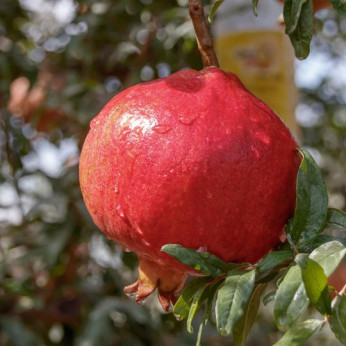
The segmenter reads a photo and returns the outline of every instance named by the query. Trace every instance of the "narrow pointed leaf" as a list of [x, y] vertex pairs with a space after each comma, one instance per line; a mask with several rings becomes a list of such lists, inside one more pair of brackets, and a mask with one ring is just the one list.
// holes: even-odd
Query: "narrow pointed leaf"
[[198, 293], [201, 288], [205, 287], [208, 283], [210, 279], [205, 277], [199, 277], [201, 278], [196, 278], [189, 282], [184, 289], [175, 305], [173, 309], [173, 314], [180, 320], [187, 318], [189, 314], [196, 292]]
[[260, 273], [264, 273], [272, 269], [283, 262], [293, 258], [293, 252], [290, 250], [280, 250], [278, 251], [273, 251], [268, 254], [258, 263], [257, 268], [258, 272]]
[[320, 234], [312, 240], [307, 244], [303, 246], [300, 248], [302, 253], [310, 253], [314, 250], [318, 248], [320, 246], [326, 243], [334, 241], [337, 241], [343, 245], [346, 246], [346, 238], [341, 238], [326, 234]]
[[261, 300], [261, 296], [265, 289], [267, 285], [265, 284], [258, 284], [255, 288], [248, 303], [243, 316], [235, 326], [232, 331], [233, 339], [235, 346], [241, 346], [245, 345], [246, 339], [252, 327], [258, 312]]
[[310, 51], [310, 43], [312, 38], [313, 30], [313, 7], [312, 0], [306, 0], [301, 6], [300, 10], [298, 19], [296, 18], [298, 15], [297, 11], [292, 18], [291, 11], [294, 3], [300, 0], [285, 0], [283, 13], [284, 17], [285, 24], [289, 22], [289, 29], [287, 29], [289, 37], [294, 48], [296, 57], [299, 59], [305, 59], [309, 55]]
[[187, 329], [189, 333], [193, 333], [192, 322], [193, 319], [202, 301], [201, 299], [203, 294], [207, 287], [207, 285], [202, 285], [202, 286], [198, 288], [193, 297], [187, 320]]
[[206, 321], [204, 317], [203, 318], [203, 319], [199, 327], [198, 332], [196, 343], [196, 346], [202, 346], [201, 342], [202, 338], [203, 330], [206, 324], [207, 324], [208, 318]]
[[317, 165], [310, 154], [306, 151], [301, 149], [300, 151], [303, 157], [298, 173], [297, 180], [297, 188], [296, 207], [294, 217], [288, 230], [290, 235], [295, 243], [299, 242], [300, 240], [304, 243], [316, 237], [323, 229], [326, 222], [328, 207], [328, 198], [325, 183], [321, 173]]
[[265, 274], [259, 275], [256, 276], [256, 284], [262, 284], [271, 282], [278, 274], [280, 270], [280, 268], [274, 268], [274, 269]]
[[274, 308], [274, 319], [276, 324], [279, 328], [284, 330], [291, 326], [296, 320], [306, 309], [309, 303], [309, 302], [302, 279], [301, 270], [299, 266], [295, 265], [290, 268], [284, 278], [281, 282], [276, 294]]
[[180, 245], [174, 244], [167, 244], [162, 247], [161, 251], [165, 252], [173, 257], [182, 263], [200, 272], [205, 275], [216, 277], [226, 273], [229, 269], [229, 265], [217, 257], [207, 252], [199, 252], [191, 249], [185, 248]]
[[231, 334], [233, 328], [243, 316], [245, 310], [254, 288], [255, 276], [255, 270], [247, 271], [236, 269], [229, 272], [223, 286], [219, 289], [216, 304], [216, 315], [217, 329], [221, 335], [227, 335]]
[[[206, 289], [203, 294], [207, 297], [206, 300], [206, 304], [202, 321], [199, 327], [197, 340], [196, 342], [196, 346], [201, 346], [201, 341], [203, 329], [206, 325], [212, 312], [213, 302], [215, 298], [215, 296], [219, 288], [223, 282], [224, 281], [220, 280]], [[203, 296], [202, 299], [200, 300], [203, 300]]]
[[336, 336], [340, 341], [341, 342], [346, 345], [346, 296], [344, 295], [338, 295], [333, 301], [333, 305], [332, 312], [331, 316], [329, 320], [330, 326], [332, 330]]
[[302, 276], [306, 292], [311, 304], [315, 306], [318, 311], [325, 315], [331, 313], [331, 298], [328, 289], [328, 282], [327, 277], [324, 272], [322, 267], [318, 263], [311, 259], [305, 254], [298, 254], [295, 259], [296, 263], [300, 266], [302, 272]]
[[301, 15], [302, 7], [307, 0], [289, 0], [288, 4], [286, 5], [286, 9], [284, 9], [285, 29], [286, 34], [292, 34], [297, 27], [299, 20]]
[[305, 321], [294, 324], [284, 335], [279, 341], [274, 344], [274, 346], [300, 346], [318, 330], [323, 324], [323, 320], [317, 320], [311, 319]]
[[259, 0], [254, 0], [252, 1], [253, 7], [253, 12], [256, 17], [258, 16], [258, 11], [257, 9]]
[[327, 218], [327, 222], [326, 227], [340, 228], [345, 230], [346, 232], [346, 212], [343, 211], [338, 209], [333, 208], [329, 208], [328, 211]]
[[276, 286], [279, 287], [284, 279], [285, 279], [285, 277], [288, 272], [292, 266], [292, 265], [287, 266], [289, 267], [284, 268], [282, 272], [280, 277], [278, 279], [276, 283]]
[[225, 0], [216, 0], [212, 5], [208, 18], [209, 23], [212, 23], [216, 12], [219, 7], [221, 6], [224, 1]]
[[336, 241], [333, 241], [323, 244], [314, 250], [308, 257], [316, 262], [322, 267], [324, 271], [327, 276], [331, 275], [346, 255], [346, 246], [341, 243], [342, 242]]

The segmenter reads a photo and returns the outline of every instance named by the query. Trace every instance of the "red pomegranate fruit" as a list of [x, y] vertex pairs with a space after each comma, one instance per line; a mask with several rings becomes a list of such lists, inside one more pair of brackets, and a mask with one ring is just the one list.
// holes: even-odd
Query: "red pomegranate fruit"
[[129, 88], [115, 96], [92, 122], [90, 131], [85, 141], [80, 160], [80, 183], [86, 205], [95, 223], [107, 236], [138, 255], [139, 261], [139, 277], [137, 282], [125, 288], [125, 293], [136, 294], [136, 301], [140, 302], [157, 288], [161, 304], [165, 310], [174, 302], [188, 275], [194, 272], [160, 250], [163, 245], [173, 243], [192, 249], [202, 249], [215, 255], [227, 262], [249, 262], [254, 263], [278, 245], [285, 224], [294, 212], [296, 176], [300, 161], [297, 144], [284, 124], [270, 108], [250, 93], [235, 75], [214, 67], [208, 67], [201, 71], [183, 70], [166, 78], [140, 84]]

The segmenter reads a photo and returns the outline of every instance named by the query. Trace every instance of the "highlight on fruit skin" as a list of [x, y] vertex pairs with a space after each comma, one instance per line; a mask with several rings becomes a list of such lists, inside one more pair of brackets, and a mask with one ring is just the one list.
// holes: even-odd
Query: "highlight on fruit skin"
[[136, 296], [136, 301], [140, 303], [157, 288], [161, 305], [166, 310], [174, 303], [188, 276], [199, 274], [160, 250], [164, 244], [178, 244], [191, 249], [202, 249], [215, 255], [227, 262], [256, 262], [279, 244], [286, 222], [294, 213], [296, 176], [301, 158], [296, 149], [298, 145], [285, 125], [273, 111], [249, 92], [235, 75], [214, 67], [209, 67], [199, 71], [185, 69], [166, 78], [133, 86], [115, 96], [92, 122], [90, 131], [85, 141], [80, 158], [80, 183], [85, 203], [95, 223], [108, 237], [113, 239], [123, 247], [136, 253], [139, 259], [139, 272], [138, 281], [124, 289], [125, 293]]

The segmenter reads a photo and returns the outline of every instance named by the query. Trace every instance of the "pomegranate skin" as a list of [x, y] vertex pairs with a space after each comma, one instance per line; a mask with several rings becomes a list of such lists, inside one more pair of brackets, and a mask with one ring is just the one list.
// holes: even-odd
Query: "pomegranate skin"
[[227, 262], [249, 262], [254, 263], [279, 244], [285, 223], [293, 215], [295, 203], [295, 181], [301, 158], [296, 150], [298, 146], [288, 129], [273, 111], [249, 92], [235, 75], [210, 66], [201, 71], [183, 70], [166, 78], [133, 86], [115, 96], [92, 122], [90, 131], [85, 141], [80, 158], [80, 183], [86, 205], [95, 223], [107, 236], [138, 255], [140, 261], [138, 282], [124, 290], [128, 293], [136, 292], [138, 302], [158, 286], [160, 299], [165, 310], [181, 288], [188, 273], [193, 274], [189, 269], [160, 250], [163, 245], [173, 243], [186, 247], [210, 252]]

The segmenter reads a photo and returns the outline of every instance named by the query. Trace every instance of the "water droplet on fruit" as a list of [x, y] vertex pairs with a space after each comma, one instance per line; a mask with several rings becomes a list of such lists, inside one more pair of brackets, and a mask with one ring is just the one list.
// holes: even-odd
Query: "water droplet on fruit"
[[180, 116], [178, 119], [179, 122], [185, 125], [191, 125], [193, 122], [198, 116], [197, 114], [190, 114], [192, 115], [188, 115]]
[[159, 124], [155, 126], [154, 125], [153, 130], [156, 132], [161, 134], [165, 134], [171, 131], [172, 129], [170, 125], [166, 124]]
[[116, 210], [118, 214], [123, 220], [127, 220], [125, 216], [124, 212], [120, 204], [116, 207]]

